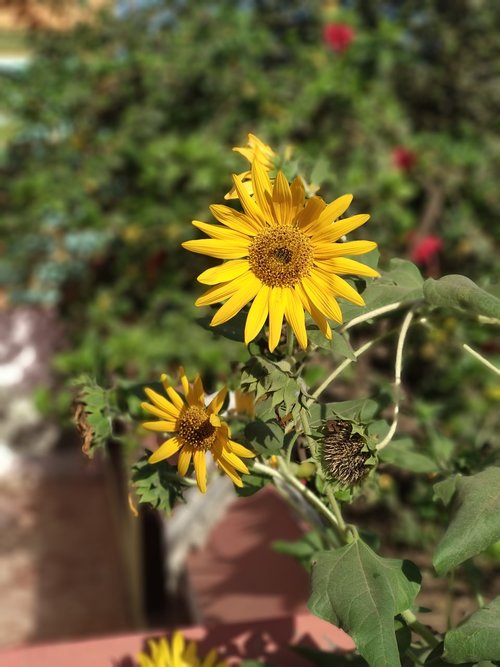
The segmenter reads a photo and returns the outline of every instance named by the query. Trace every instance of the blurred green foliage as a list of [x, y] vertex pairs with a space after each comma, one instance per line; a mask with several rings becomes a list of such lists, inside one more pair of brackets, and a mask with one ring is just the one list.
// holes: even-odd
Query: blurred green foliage
[[[430, 233], [442, 238], [443, 251], [423, 267], [424, 274], [465, 273], [481, 286], [498, 293], [496, 256], [500, 239], [500, 192], [496, 181], [500, 166], [499, 5], [482, 0], [457, 0], [453, 2], [358, 0], [339, 2], [279, 2], [275, 0], [182, 2], [158, 0], [127, 12], [102, 14], [95, 22], [56, 34], [33, 32], [28, 39], [34, 60], [27, 70], [2, 75], [0, 86], [3, 113], [15, 120], [15, 133], [1, 147], [0, 161], [3, 252], [0, 262], [0, 282], [12, 303], [28, 303], [57, 308], [66, 323], [68, 345], [55, 363], [64, 376], [93, 372], [101, 379], [116, 376], [145, 379], [182, 362], [190, 373], [228, 374], [232, 364], [245, 358], [244, 347], [196, 325], [195, 319], [205, 314], [192, 305], [198, 291], [195, 276], [210, 263], [181, 249], [180, 242], [194, 235], [191, 218], [210, 220], [208, 204], [221, 201], [230, 184], [229, 173], [247, 168], [243, 159], [228, 149], [245, 144], [248, 131], [256, 133], [277, 150], [295, 146], [292, 156], [308, 179], [320, 184], [326, 200], [350, 191], [356, 194], [351, 212], [370, 211], [373, 217], [364, 235], [380, 243], [382, 266], [394, 255], [410, 256], [413, 242]], [[407, 377], [422, 396], [419, 408], [425, 429], [430, 411], [445, 428], [439, 435], [428, 426], [431, 447], [437, 447], [436, 437], [473, 438], [479, 450], [494, 437], [495, 423], [477, 423], [499, 397], [498, 383], [458, 349], [462, 340], [488, 346], [487, 354], [499, 354], [490, 337], [443, 314], [441, 325], [415, 336]], [[324, 26], [334, 21], [353, 27], [353, 41], [341, 52], [333, 50], [323, 37]], [[474, 405], [474, 419], [463, 407]], [[397, 160], [402, 149], [411, 159]]]

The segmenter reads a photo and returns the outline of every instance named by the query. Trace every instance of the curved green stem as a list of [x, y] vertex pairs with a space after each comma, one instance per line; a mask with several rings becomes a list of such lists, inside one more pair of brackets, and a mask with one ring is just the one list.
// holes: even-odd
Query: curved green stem
[[436, 637], [432, 631], [424, 625], [418, 621], [416, 617], [411, 610], [407, 609], [401, 613], [401, 615], [407, 625], [427, 643], [430, 648], [435, 648], [440, 644], [440, 640]]
[[388, 433], [382, 441], [378, 443], [376, 449], [381, 450], [391, 442], [396, 432], [398, 426], [401, 397], [401, 383], [404, 345], [406, 340], [407, 334], [415, 314], [413, 309], [406, 314], [402, 324], [398, 340], [396, 352], [395, 367], [395, 375], [394, 386], [395, 402], [393, 416], [393, 421]]

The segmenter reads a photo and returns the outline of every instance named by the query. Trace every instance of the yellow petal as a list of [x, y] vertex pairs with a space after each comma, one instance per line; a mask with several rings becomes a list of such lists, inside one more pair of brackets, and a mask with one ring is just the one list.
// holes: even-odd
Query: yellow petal
[[250, 217], [245, 214], [235, 210], [230, 207], [222, 205], [210, 205], [210, 209], [213, 215], [217, 220], [231, 229], [245, 234], [249, 236], [255, 236], [260, 229], [260, 226]]
[[334, 243], [332, 247], [331, 257], [346, 256], [354, 256], [367, 253], [377, 248], [377, 243], [370, 241], [361, 240], [357, 241], [353, 241], [342, 243]]
[[211, 401], [207, 408], [208, 412], [212, 414], [217, 415], [221, 409], [227, 395], [227, 387], [223, 387], [216, 395]]
[[340, 220], [332, 224], [329, 229], [321, 232], [313, 241], [318, 243], [325, 242], [334, 242], [350, 232], [366, 223], [370, 218], [370, 214], [361, 214]]
[[221, 426], [222, 422], [219, 416], [215, 414], [210, 414], [209, 417], [209, 421], [211, 425], [217, 428]]
[[301, 178], [298, 175], [293, 181], [290, 188], [292, 197], [292, 206], [294, 213], [294, 217], [302, 208], [304, 204], [305, 196], [304, 184]]
[[180, 632], [176, 631], [173, 635], [172, 640], [172, 661], [174, 665], [181, 662], [185, 644], [184, 638]]
[[260, 228], [266, 226], [266, 220], [265, 216], [253, 198], [248, 193], [239, 177], [235, 174], [233, 177], [233, 181], [239, 197], [242, 206], [246, 214], [255, 221]]
[[250, 265], [247, 259], [239, 259], [225, 262], [223, 264], [208, 269], [198, 276], [197, 280], [202, 284], [213, 285], [225, 282], [228, 282], [238, 277], [250, 269]]
[[372, 277], [379, 277], [380, 275], [378, 271], [360, 262], [351, 259], [339, 257], [337, 258], [322, 262], [318, 262], [317, 265], [326, 272], [332, 272], [339, 275], [343, 274], [348, 275], [354, 275]]
[[350, 285], [343, 279], [335, 275], [330, 275], [329, 278], [331, 284], [331, 288], [334, 293], [339, 296], [355, 304], [364, 307], [365, 303], [361, 295]]
[[275, 349], [279, 342], [281, 335], [285, 306], [285, 297], [283, 293], [283, 288], [279, 287], [275, 287], [270, 290], [269, 299], [269, 336], [268, 345], [271, 352]]
[[292, 220], [292, 195], [289, 184], [282, 171], [278, 171], [274, 184], [272, 199], [275, 216], [277, 223], [283, 225], [289, 225]]
[[160, 446], [148, 459], [148, 463], [152, 464], [169, 458], [179, 450], [182, 445], [181, 441], [175, 436], [163, 442]]
[[236, 293], [232, 295], [216, 313], [209, 324], [212, 326], [217, 326], [229, 320], [237, 314], [241, 309], [245, 307], [250, 300], [253, 299], [261, 287], [262, 283], [250, 272], [247, 276], [245, 281]]
[[142, 427], [147, 430], [151, 431], [160, 432], [172, 432], [176, 431], [176, 421], [166, 421], [160, 420], [162, 421], [158, 421], [146, 422], [142, 423]]
[[190, 389], [189, 382], [186, 376], [184, 368], [181, 365], [178, 370], [178, 374], [183, 390], [185, 396], [187, 397], [189, 393]]
[[228, 443], [230, 448], [233, 452], [235, 454], [239, 457], [248, 458], [252, 458], [256, 456], [256, 453], [253, 452], [239, 443], [236, 442], [229, 439]]
[[184, 654], [184, 662], [188, 665], [193, 665], [193, 666], [197, 664], [197, 644], [193, 641], [189, 641], [186, 650]]
[[199, 374], [197, 374], [194, 380], [191, 394], [190, 398], [191, 400], [190, 405], [198, 405], [203, 407], [205, 404], [205, 393], [203, 385], [201, 378]]
[[330, 341], [332, 338], [332, 332], [329, 324], [325, 316], [309, 298], [302, 286], [298, 283], [296, 290], [305, 308], [310, 314], [316, 324], [325, 337]]
[[204, 306], [213, 304], [227, 299], [237, 292], [246, 285], [249, 279], [252, 279], [253, 275], [249, 270], [247, 272], [231, 281], [210, 288], [194, 302], [196, 306]]
[[235, 242], [215, 239], [203, 239], [201, 240], [193, 240], [184, 242], [180, 245], [189, 251], [222, 259], [237, 259], [248, 256], [249, 240]]
[[324, 315], [329, 318], [341, 323], [342, 321], [342, 315], [339, 305], [331, 295], [331, 291], [328, 287], [327, 283], [319, 277], [316, 271], [308, 277], [302, 279], [302, 283], [304, 290], [309, 298]]
[[[159, 394], [153, 390], [146, 387], [144, 390], [149, 399], [161, 410], [171, 416], [175, 419], [179, 416], [179, 408], [174, 405], [164, 397]], [[153, 414], [156, 414], [146, 407], [144, 408]], [[157, 416], [163, 416], [162, 414]]]
[[167, 374], [161, 374], [161, 380], [164, 386], [166, 392], [171, 401], [174, 405], [176, 407], [180, 410], [184, 408], [184, 402], [178, 392], [170, 385]]
[[270, 289], [267, 285], [262, 285], [255, 297], [255, 298], [250, 308], [246, 319], [244, 336], [245, 344], [249, 344], [260, 332], [268, 316], [269, 291]]
[[297, 223], [302, 232], [307, 234], [317, 220], [321, 213], [326, 207], [324, 200], [319, 197], [315, 196], [307, 200], [306, 205], [297, 218]]
[[194, 458], [194, 465], [197, 484], [199, 489], [202, 493], [206, 492], [207, 485], [206, 462], [205, 455], [205, 451], [201, 450], [195, 450], [193, 460]]
[[210, 651], [204, 659], [202, 664], [201, 667], [216, 667], [215, 662], [216, 664], [217, 656], [217, 649], [214, 648], [210, 650]]
[[238, 242], [247, 240], [248, 236], [238, 231], [232, 230], [219, 225], [210, 224], [193, 219], [192, 224], [199, 229], [212, 238], [222, 240], [229, 242]]
[[232, 452], [228, 448], [224, 447], [222, 451], [222, 457], [226, 463], [233, 467], [237, 471], [244, 474], [248, 474], [249, 471], [247, 466]]
[[221, 457], [216, 459], [218, 465], [228, 477], [232, 480], [235, 485], [239, 487], [243, 487], [243, 483], [242, 481], [232, 466], [229, 464]]
[[338, 198], [328, 205], [325, 208], [317, 220], [317, 225], [320, 226], [326, 223], [332, 223], [340, 217], [347, 209], [350, 205], [353, 199], [353, 194], [347, 194]]
[[285, 290], [286, 301], [285, 308], [285, 315], [288, 322], [290, 323], [301, 348], [305, 350], [307, 347], [307, 334], [305, 324], [304, 310], [300, 299], [293, 288]]
[[270, 196], [272, 192], [272, 186], [267, 172], [256, 160], [252, 164], [252, 179], [254, 195], [258, 205], [266, 217], [269, 222], [272, 218], [272, 213], [269, 201]]
[[188, 470], [191, 460], [193, 452], [193, 449], [185, 445], [181, 450], [179, 455], [178, 462], [177, 466], [179, 475], [184, 477]]

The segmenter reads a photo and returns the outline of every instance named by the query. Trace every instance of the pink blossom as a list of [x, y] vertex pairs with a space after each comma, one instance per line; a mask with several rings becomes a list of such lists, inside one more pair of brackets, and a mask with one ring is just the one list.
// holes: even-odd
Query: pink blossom
[[410, 252], [411, 260], [418, 264], [422, 264], [426, 265], [432, 262], [437, 255], [443, 248], [443, 241], [439, 236], [433, 235], [428, 235], [418, 240], [412, 248]]
[[342, 53], [349, 47], [355, 36], [355, 31], [351, 25], [340, 23], [330, 23], [324, 26], [323, 36], [325, 44], [337, 53]]
[[414, 151], [403, 146], [396, 146], [392, 151], [392, 161], [394, 166], [398, 169], [402, 171], [408, 171], [416, 165], [417, 159], [417, 155]]

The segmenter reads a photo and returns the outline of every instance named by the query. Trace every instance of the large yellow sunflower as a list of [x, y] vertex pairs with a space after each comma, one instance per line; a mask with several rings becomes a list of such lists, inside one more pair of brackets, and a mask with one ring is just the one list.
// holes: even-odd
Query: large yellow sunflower
[[336, 298], [341, 297], [360, 306], [364, 305], [363, 297], [339, 275], [379, 276], [377, 271], [348, 257], [366, 253], [374, 249], [377, 244], [371, 241], [338, 242], [342, 237], [365, 223], [371, 217], [365, 213], [338, 220], [352, 202], [352, 195], [344, 195], [328, 205], [319, 197], [306, 198], [302, 181], [298, 176], [290, 186], [284, 174], [279, 171], [273, 184], [259, 161], [253, 161], [251, 179], [254, 196], [250, 196], [239, 175], [233, 175], [234, 184], [243, 208], [243, 213], [222, 205], [211, 206], [211, 211], [221, 225], [209, 224], [195, 220], [192, 224], [208, 235], [210, 239], [186, 241], [182, 244], [187, 250], [230, 261], [204, 271], [198, 278], [199, 282], [211, 286], [195, 303], [200, 306], [224, 302], [212, 319], [211, 325], [216, 326], [228, 321], [253, 300], [246, 319], [245, 340], [247, 344], [257, 336], [269, 317], [269, 348], [272, 352], [279, 342], [284, 318], [291, 326], [302, 349], [308, 347], [304, 311], [308, 311], [326, 338], [333, 336], [327, 319], [342, 323], [342, 314]]
[[145, 392], [152, 403], [145, 402], [141, 404], [143, 409], [160, 419], [143, 423], [143, 427], [148, 430], [175, 434], [162, 443], [158, 449], [149, 457], [148, 462], [152, 464], [169, 458], [179, 451], [178, 466], [178, 473], [183, 476], [187, 474], [191, 461], [193, 461], [197, 483], [202, 494], [206, 492], [206, 451], [211, 453], [217, 465], [238, 486], [244, 486], [238, 473], [248, 473], [248, 468], [240, 459], [256, 456], [249, 449], [230, 439], [229, 427], [218, 415], [227, 394], [227, 387], [220, 390], [207, 406], [205, 403], [205, 394], [201, 378], [197, 376], [191, 385], [181, 367], [178, 374], [184, 393], [184, 397], [171, 386], [166, 375], [162, 375], [161, 379], [168, 399], [150, 388], [145, 388]]
[[170, 646], [167, 639], [163, 638], [158, 640], [149, 640], [148, 645], [150, 654], [142, 653], [138, 655], [138, 661], [139, 667], [227, 667], [226, 661], [217, 661], [217, 650], [213, 648], [205, 658], [198, 657], [196, 644], [193, 640], [186, 645], [184, 638], [180, 632], [174, 632]]

